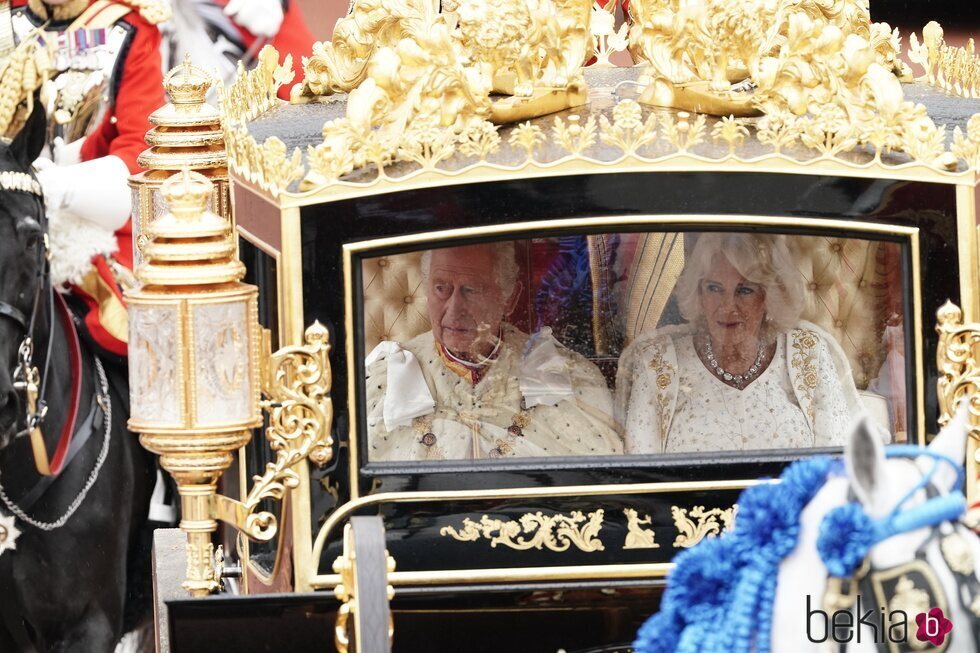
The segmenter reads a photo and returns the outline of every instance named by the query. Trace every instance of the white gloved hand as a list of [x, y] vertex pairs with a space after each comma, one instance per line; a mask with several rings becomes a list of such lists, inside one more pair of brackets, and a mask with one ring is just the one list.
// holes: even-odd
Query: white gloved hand
[[62, 137], [56, 137], [53, 142], [52, 146], [54, 163], [60, 166], [73, 165], [81, 162], [81, 155], [80, 151], [85, 141], [85, 137], [80, 138], [67, 144]]
[[42, 188], [48, 210], [68, 212], [82, 219], [93, 223], [113, 232], [123, 226], [129, 218], [132, 210], [130, 189], [128, 185], [129, 171], [125, 163], [118, 157], [111, 155], [72, 165], [61, 166], [44, 159], [35, 160], [35, 166], [38, 170], [37, 176]]
[[284, 18], [284, 12], [281, 0], [230, 0], [223, 12], [237, 24], [257, 37], [272, 37], [277, 34]]

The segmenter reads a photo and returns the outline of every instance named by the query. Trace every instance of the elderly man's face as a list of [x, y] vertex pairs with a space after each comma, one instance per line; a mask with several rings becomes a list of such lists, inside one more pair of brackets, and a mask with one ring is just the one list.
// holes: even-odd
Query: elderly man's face
[[498, 283], [495, 249], [483, 245], [433, 250], [431, 257], [427, 293], [429, 317], [435, 339], [455, 354], [468, 360], [475, 360], [490, 353], [496, 342], [501, 322], [507, 311], [510, 297], [504, 297]]
[[700, 282], [699, 293], [701, 306], [713, 344], [717, 348], [749, 347], [742, 354], [755, 356], [762, 324], [766, 310], [766, 295], [763, 287], [744, 278], [725, 256], [718, 254], [713, 259], [711, 269]]

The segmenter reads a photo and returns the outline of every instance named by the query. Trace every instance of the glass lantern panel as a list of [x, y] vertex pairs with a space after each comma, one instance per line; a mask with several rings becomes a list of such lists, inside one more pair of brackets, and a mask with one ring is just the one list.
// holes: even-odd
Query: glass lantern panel
[[195, 365], [196, 415], [196, 425], [201, 426], [228, 425], [250, 421], [253, 415], [252, 396], [252, 373], [250, 357], [251, 345], [247, 315], [248, 297], [242, 297], [236, 301], [195, 305], [192, 310]]
[[180, 380], [177, 361], [179, 313], [176, 306], [147, 307], [132, 304], [129, 309], [130, 331], [129, 364], [131, 407], [131, 418], [136, 421], [162, 426], [178, 427], [182, 425], [180, 401]]

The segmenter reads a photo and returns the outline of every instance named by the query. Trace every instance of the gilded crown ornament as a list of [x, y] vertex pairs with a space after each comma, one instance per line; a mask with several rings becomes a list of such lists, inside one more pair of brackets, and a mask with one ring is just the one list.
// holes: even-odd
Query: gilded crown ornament
[[192, 64], [188, 54], [181, 65], [168, 72], [164, 79], [164, 86], [171, 101], [174, 105], [200, 105], [204, 103], [208, 92], [213, 84], [211, 77], [200, 68]]
[[[901, 60], [902, 36], [887, 24], [871, 22], [866, 2], [858, 0], [750, 0], [741, 4], [717, 0], [637, 0], [630, 3], [629, 21], [617, 30], [612, 14], [590, 3], [550, 0], [495, 3], [473, 0], [433, 3], [426, 0], [354, 0], [348, 16], [338, 21], [332, 41], [317, 44], [311, 57], [304, 59], [305, 81], [292, 89], [293, 102], [338, 104], [324, 123], [322, 142], [302, 153], [272, 136], [260, 144], [244, 125], [276, 106], [275, 90], [292, 76], [272, 49], [263, 53], [263, 70], [241, 75], [224, 96], [223, 112], [231, 162], [241, 176], [272, 196], [328, 189], [396, 184], [427, 175], [476, 175], [479, 170], [548, 168], [568, 159], [603, 166], [629, 162], [665, 164], [673, 158], [695, 156], [703, 166], [824, 160], [851, 167], [879, 166], [909, 174], [968, 175], [976, 167], [979, 138], [971, 127], [955, 129], [950, 143], [944, 126], [935, 124], [924, 105], [906, 99], [903, 84], [912, 81], [912, 72]], [[972, 93], [975, 55], [969, 47], [955, 51], [944, 44], [940, 26], [929, 24], [922, 44], [911, 37], [910, 60], [926, 68], [926, 80], [949, 93]], [[589, 101], [589, 82], [600, 70], [581, 67], [590, 57], [602, 64], [625, 37], [638, 69], [612, 69], [592, 95], [616, 106], [610, 110], [574, 110]], [[637, 93], [623, 92], [629, 82]]]
[[170, 102], [152, 113], [148, 119], [153, 126], [146, 134], [145, 140], [150, 147], [138, 156], [138, 164], [147, 169], [130, 178], [130, 186], [133, 191], [133, 225], [134, 253], [137, 264], [141, 263], [145, 247], [149, 240], [149, 226], [163, 204], [162, 187], [165, 181], [178, 171], [189, 169], [205, 176], [214, 185], [208, 208], [231, 223], [232, 219], [227, 167], [228, 163], [219, 110], [207, 102], [213, 83], [211, 76], [186, 58], [184, 62], [170, 71], [164, 78], [164, 86]]

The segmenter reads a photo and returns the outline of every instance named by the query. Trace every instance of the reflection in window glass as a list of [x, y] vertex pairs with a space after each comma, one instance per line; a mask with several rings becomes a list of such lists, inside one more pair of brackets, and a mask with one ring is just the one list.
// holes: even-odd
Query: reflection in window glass
[[871, 240], [747, 233], [620, 233], [509, 241], [364, 259], [363, 263], [368, 459], [382, 461], [732, 451], [839, 446], [853, 417], [865, 410], [896, 440], [904, 439], [907, 420], [904, 347], [903, 280], [899, 244]]

